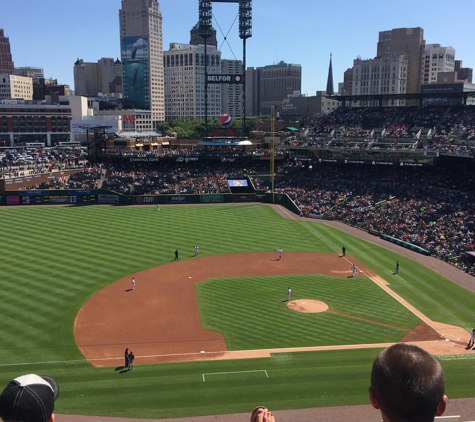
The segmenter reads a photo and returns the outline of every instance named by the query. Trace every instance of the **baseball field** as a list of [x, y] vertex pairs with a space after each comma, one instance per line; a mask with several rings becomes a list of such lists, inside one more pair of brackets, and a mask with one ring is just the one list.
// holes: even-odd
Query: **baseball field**
[[[62, 389], [55, 412], [64, 414], [114, 416], [155, 419], [246, 412], [261, 403], [275, 410], [344, 405], [366, 404], [370, 370], [373, 359], [385, 345], [402, 340], [416, 342], [436, 354], [445, 370], [449, 398], [473, 397], [475, 351], [464, 351], [469, 332], [475, 323], [474, 294], [405, 256], [320, 223], [284, 218], [268, 205], [243, 205], [163, 206], [159, 212], [155, 207], [114, 207], [106, 206], [1, 208], [2, 236], [0, 330], [0, 385], [23, 373], [49, 374], [57, 379]], [[133, 372], [123, 367], [124, 348], [133, 349], [136, 358]], [[352, 263], [358, 266], [355, 278], [350, 277]], [[283, 248], [283, 258], [278, 261], [277, 248]], [[396, 260], [400, 263], [400, 274], [394, 274]], [[287, 301], [287, 287], [292, 287], [291, 301]], [[346, 247], [347, 257], [340, 257], [342, 245]], [[194, 246], [199, 245], [199, 256], [194, 256]], [[137, 281], [134, 291], [131, 287], [132, 276]], [[179, 250], [179, 259], [174, 261], [174, 251]]]

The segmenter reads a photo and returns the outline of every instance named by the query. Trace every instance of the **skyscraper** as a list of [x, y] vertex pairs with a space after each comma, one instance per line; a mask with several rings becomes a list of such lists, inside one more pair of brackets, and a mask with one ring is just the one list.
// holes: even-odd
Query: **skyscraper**
[[408, 59], [407, 80], [407, 93], [416, 93], [420, 92], [420, 87], [423, 75], [423, 60], [425, 48], [424, 31], [421, 27], [414, 28], [400, 28], [379, 32], [379, 40], [377, 46], [377, 57], [382, 57], [406, 55]]
[[165, 121], [164, 82], [163, 53], [162, 16], [157, 0], [122, 0], [122, 7], [119, 12], [120, 25], [121, 55], [123, 70], [123, 92], [124, 98], [130, 101], [136, 109], [150, 110], [153, 123]]
[[14, 74], [14, 65], [11, 52], [9, 38], [4, 36], [4, 30], [0, 28], [0, 73], [10, 74]]
[[[205, 117], [205, 93], [204, 68], [205, 62], [204, 45], [195, 45], [175, 43], [171, 43], [169, 50], [164, 52], [165, 72], [164, 70], [166, 84], [165, 93], [166, 117], [167, 121], [178, 118], [182, 118], [186, 120], [199, 119]], [[208, 117], [217, 119], [221, 113], [222, 93], [222, 84], [208, 84]], [[208, 73], [213, 74], [221, 74], [221, 52], [213, 46], [208, 46], [207, 53]]]

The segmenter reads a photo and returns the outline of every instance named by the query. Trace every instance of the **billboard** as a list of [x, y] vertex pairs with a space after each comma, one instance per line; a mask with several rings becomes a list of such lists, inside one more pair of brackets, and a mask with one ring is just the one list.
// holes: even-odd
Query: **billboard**
[[149, 60], [148, 56], [149, 44], [148, 36], [128, 36], [122, 38], [121, 52], [123, 68], [123, 76], [124, 98], [134, 102], [134, 107], [140, 109], [150, 109], [149, 74]]

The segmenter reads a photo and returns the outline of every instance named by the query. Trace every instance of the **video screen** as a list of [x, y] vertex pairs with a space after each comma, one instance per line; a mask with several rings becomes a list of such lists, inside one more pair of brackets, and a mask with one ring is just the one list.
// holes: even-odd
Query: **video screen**
[[239, 179], [241, 180], [233, 179], [228, 179], [228, 186], [231, 187], [247, 187], [248, 185], [248, 181], [245, 179]]

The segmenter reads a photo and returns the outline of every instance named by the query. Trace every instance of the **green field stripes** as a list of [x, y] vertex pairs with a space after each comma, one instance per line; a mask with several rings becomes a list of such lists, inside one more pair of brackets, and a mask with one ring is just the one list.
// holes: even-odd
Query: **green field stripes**
[[[57, 404], [57, 413], [81, 414], [143, 418], [164, 418], [250, 411], [259, 403], [278, 409], [367, 403], [367, 389], [370, 366], [378, 350], [361, 350], [275, 354], [269, 359], [141, 365], [138, 358], [136, 370], [124, 373], [118, 368], [94, 368], [86, 362], [74, 343], [73, 326], [78, 310], [95, 293], [116, 280], [171, 261], [175, 248], [180, 250], [180, 259], [192, 259], [194, 244], [200, 245], [200, 256], [249, 252], [272, 251], [279, 247], [287, 251], [341, 252], [341, 247], [389, 282], [392, 289], [432, 319], [469, 328], [475, 324], [474, 295], [410, 260], [322, 224], [283, 219], [267, 205], [164, 206], [159, 213], [154, 207], [73, 206], [69, 207], [0, 207], [2, 238], [0, 329], [0, 381], [4, 384], [19, 374], [33, 372], [55, 376], [61, 384], [61, 397]], [[197, 286], [204, 325], [222, 330], [230, 350], [307, 345], [360, 343], [397, 340], [418, 323], [417, 319], [364, 276], [354, 280], [317, 275], [307, 276], [293, 276], [209, 280]], [[442, 360], [448, 383], [448, 393], [452, 398], [473, 396], [473, 359]], [[289, 284], [293, 290], [293, 298], [314, 298], [328, 303], [331, 310], [340, 313], [298, 314], [288, 309], [283, 302]], [[202, 373], [252, 371], [267, 370], [269, 378], [249, 374], [203, 382]], [[395, 277], [392, 273], [396, 259], [401, 263], [401, 274]]]
[[[219, 332], [225, 337], [228, 348], [232, 350], [301, 347], [347, 344], [368, 344], [397, 341], [421, 322], [413, 314], [364, 276], [356, 279], [336, 278], [320, 275], [295, 275], [293, 276], [214, 279], [196, 285], [197, 294], [199, 301], [203, 328]], [[291, 286], [293, 291], [292, 299], [313, 299], [323, 301], [329, 305], [330, 312], [314, 314], [302, 314], [289, 309], [286, 305], [286, 294], [287, 286]]]
[[[435, 321], [461, 326], [470, 331], [475, 322], [475, 309], [473, 305], [475, 296], [471, 293], [418, 263], [355, 237], [346, 234], [324, 224], [303, 223], [304, 228], [340, 252], [339, 245], [345, 246], [348, 254], [354, 256], [390, 283], [390, 288], [431, 319]], [[394, 272], [396, 260], [401, 264], [400, 274], [396, 276]]]

